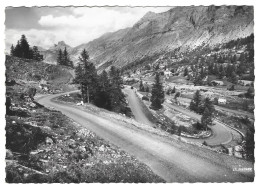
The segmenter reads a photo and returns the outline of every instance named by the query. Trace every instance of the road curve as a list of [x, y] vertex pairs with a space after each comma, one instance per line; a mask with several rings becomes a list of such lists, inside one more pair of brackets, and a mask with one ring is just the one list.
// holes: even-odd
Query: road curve
[[[229, 128], [223, 124], [217, 121], [213, 121], [215, 125], [211, 127], [212, 131], [212, 136], [209, 137], [204, 139], [197, 139], [187, 138], [188, 141], [195, 142], [203, 143], [205, 141], [210, 145], [214, 146], [215, 145], [226, 144], [232, 141], [233, 137], [236, 133], [237, 137], [241, 137], [239, 133], [233, 131]], [[153, 125], [147, 118], [143, 112], [138, 98], [135, 93], [135, 89], [130, 89], [130, 87], [125, 87], [124, 90], [127, 95], [127, 99], [130, 107], [137, 121], [148, 125]], [[165, 101], [164, 105], [167, 106], [188, 116], [199, 120], [201, 119], [201, 115], [199, 115], [195, 113], [176, 105], [167, 103]]]
[[173, 142], [160, 136], [143, 131], [133, 126], [126, 126], [122, 123], [117, 122], [103, 118], [94, 114], [81, 110], [72, 105], [62, 104], [53, 101], [51, 100], [61, 94], [42, 96], [36, 100], [45, 107], [52, 107], [60, 111], [67, 116], [94, 132], [102, 138], [120, 147], [124, 150], [133, 155], [142, 162], [148, 165], [156, 174], [160, 176], [168, 182], [246, 182], [253, 181], [253, 173], [245, 174], [240, 172], [232, 171], [235, 167], [226, 161], [233, 163], [236, 162], [240, 164], [245, 162], [249, 167], [253, 167], [253, 165], [245, 161], [222, 155], [203, 149], [176, 141]]
[[[236, 134], [239, 137], [241, 137], [239, 133], [234, 132], [234, 131], [223, 124], [215, 120], [213, 123], [215, 125], [211, 126], [212, 132], [212, 136], [209, 137], [204, 139], [192, 139], [190, 138], [187, 140], [197, 142], [202, 142], [206, 141], [209, 145], [215, 145], [226, 144], [232, 141], [233, 137], [233, 135], [232, 133]], [[199, 115], [186, 109], [173, 104], [165, 103], [163, 104], [165, 105], [190, 117], [196, 119], [200, 120], [201, 119], [201, 115]]]

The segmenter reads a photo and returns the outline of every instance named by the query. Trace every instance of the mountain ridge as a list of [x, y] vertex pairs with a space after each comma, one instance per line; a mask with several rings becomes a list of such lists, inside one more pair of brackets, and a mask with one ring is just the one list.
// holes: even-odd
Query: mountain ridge
[[192, 6], [188, 7], [175, 7], [163, 13], [158, 13], [148, 12], [137, 22], [131, 27], [119, 30], [115, 32], [106, 33], [100, 37], [89, 42], [80, 45], [71, 49], [70, 54], [75, 65], [83, 47], [89, 52], [91, 60], [94, 62], [97, 67], [106, 68], [106, 65], [110, 66], [114, 65], [118, 67], [122, 67], [130, 63], [155, 54], [172, 51], [178, 48], [182, 51], [188, 51], [196, 48], [202, 45], [208, 45], [212, 47], [217, 44], [225, 43], [231, 40], [248, 36], [253, 33], [254, 19], [252, 6]]

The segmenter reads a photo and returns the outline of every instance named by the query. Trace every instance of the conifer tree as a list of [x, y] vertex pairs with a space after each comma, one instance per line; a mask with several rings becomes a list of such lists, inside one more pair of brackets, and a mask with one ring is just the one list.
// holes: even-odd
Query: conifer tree
[[209, 74], [213, 74], [214, 72], [214, 64], [212, 63], [210, 63], [208, 67], [208, 70]]
[[230, 77], [230, 82], [235, 83], [233, 84], [237, 84], [238, 80], [237, 75], [236, 76], [235, 71], [233, 71]]
[[62, 65], [63, 61], [63, 54], [61, 49], [60, 48], [58, 54], [57, 59], [57, 63], [58, 65]]
[[164, 94], [163, 87], [160, 81], [160, 77], [159, 73], [156, 73], [155, 79], [155, 83], [153, 85], [152, 89], [151, 104], [151, 108], [153, 108], [153, 109], [157, 110], [161, 108], [162, 108], [162, 104], [164, 101]]
[[105, 70], [100, 74], [99, 79], [99, 88], [97, 92], [97, 97], [95, 101], [95, 104], [99, 107], [105, 108], [106, 109], [111, 110], [110, 92], [110, 84], [108, 74]]
[[21, 54], [21, 58], [28, 58], [26, 59], [30, 58], [29, 52], [30, 48], [26, 38], [25, 35], [22, 35], [20, 40]]
[[17, 44], [14, 49], [14, 56], [19, 57], [21, 57], [22, 53], [20, 42], [21, 41], [17, 41]]
[[199, 90], [197, 90], [194, 95], [192, 101], [190, 103], [190, 109], [200, 114], [201, 113], [203, 112], [203, 110], [202, 97]]
[[249, 87], [246, 93], [245, 94], [246, 97], [249, 98], [253, 98], [254, 96], [254, 88], [253, 87]]
[[204, 101], [204, 105], [203, 106], [204, 110], [202, 111], [204, 111], [206, 107], [208, 109], [210, 114], [211, 114], [212, 117], [215, 110], [213, 103], [210, 99], [209, 97], [206, 97]]
[[189, 68], [185, 67], [184, 72], [184, 76], [187, 76], [188, 74], [188, 69]]
[[142, 92], [146, 91], [145, 90], [142, 80], [140, 80], [139, 90]]
[[145, 90], [148, 94], [149, 92], [149, 86], [147, 85]]
[[65, 46], [63, 53], [63, 60], [62, 58], [63, 65], [68, 66], [69, 60], [69, 56], [66, 48]]
[[32, 55], [32, 59], [39, 61], [43, 60], [43, 56], [40, 54], [37, 46], [33, 46], [33, 49], [31, 51]]
[[254, 137], [255, 131], [254, 127], [249, 127], [247, 130], [245, 140], [244, 149], [246, 153], [246, 158], [247, 158], [253, 161], [253, 162], [255, 161], [254, 156], [255, 144]]
[[15, 52], [15, 50], [13, 45], [12, 43], [10, 50], [10, 55], [13, 56], [14, 56]]
[[75, 83], [80, 85], [80, 89], [82, 97], [82, 100], [84, 101], [83, 99], [85, 99], [84, 95], [83, 84], [83, 80], [84, 82], [83, 77], [84, 72], [83, 67], [81, 64], [78, 64], [75, 69], [75, 77], [73, 81]]
[[222, 64], [221, 64], [219, 68], [219, 73], [218, 74], [220, 79], [222, 79], [226, 74], [225, 70]]
[[208, 109], [209, 108], [205, 108], [205, 109], [201, 118], [201, 123], [206, 130], [207, 130], [208, 126], [212, 123], [212, 117]]
[[171, 92], [172, 94], [176, 92], [176, 90], [175, 85]]
[[95, 99], [95, 94], [97, 90], [98, 86], [98, 81], [96, 69], [94, 65], [94, 64], [89, 61], [89, 56], [86, 50], [84, 48], [80, 55], [79, 59], [81, 64], [80, 67], [77, 68], [77, 73], [80, 75], [76, 75], [76, 77], [75, 81], [80, 84], [81, 84], [81, 87], [83, 99], [84, 102], [88, 102], [89, 103]]
[[32, 48], [30, 48], [29, 44], [25, 36], [26, 35], [22, 35], [20, 40], [18, 42], [17, 40], [17, 45], [14, 47], [12, 44], [10, 51], [11, 56], [15, 56], [17, 57], [29, 59], [33, 59], [38, 61], [43, 60], [43, 55], [40, 54], [38, 49], [39, 48], [35, 46]]
[[124, 94], [123, 93], [121, 89], [122, 89], [123, 81], [120, 74], [120, 70], [119, 70], [113, 66], [112, 65], [109, 72], [110, 84], [110, 93], [111, 109], [116, 112], [120, 112], [124, 110], [122, 109], [125, 108], [126, 103]]
[[214, 75], [218, 75], [219, 73], [219, 69], [217, 64], [214, 65], [213, 73]]
[[195, 76], [194, 83], [195, 87], [197, 85], [202, 85], [202, 77], [200, 73], [199, 73]]

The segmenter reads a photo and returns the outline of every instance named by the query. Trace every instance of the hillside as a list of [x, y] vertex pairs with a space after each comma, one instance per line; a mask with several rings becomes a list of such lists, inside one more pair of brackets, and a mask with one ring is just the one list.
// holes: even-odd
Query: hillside
[[[14, 81], [19, 84], [28, 87], [35, 87], [39, 93], [54, 93], [58, 92], [71, 90], [76, 89], [74, 85], [67, 85], [72, 82], [73, 74], [73, 70], [67, 67], [55, 65], [48, 64], [44, 62], [40, 62], [33, 60], [18, 58], [16, 57], [6, 56], [6, 63], [5, 61], [6, 69], [6, 78], [7, 82]], [[41, 84], [42, 88], [39, 88]]]
[[[141, 60], [160, 55], [177, 50], [181, 52], [188, 52], [201, 46], [209, 45], [211, 48], [219, 44], [228, 42], [231, 40], [248, 36], [253, 33], [253, 7], [247, 6], [223, 6], [219, 7], [213, 6], [196, 6], [191, 7], [176, 7], [166, 12], [158, 13], [149, 12], [130, 28], [123, 29], [115, 32], [105, 34], [99, 38], [87, 43], [82, 44], [74, 48], [70, 49], [71, 58], [76, 65], [79, 54], [84, 47], [88, 51], [93, 62], [102, 69], [104, 69], [113, 64], [118, 67], [122, 67], [130, 63]], [[56, 62], [53, 54], [56, 50], [50, 49], [45, 52], [45, 60], [48, 62]]]
[[[174, 50], [180, 47], [181, 52], [189, 51], [201, 45], [208, 45], [212, 47], [217, 44], [227, 42], [233, 39], [249, 36], [253, 31], [253, 7], [243, 7], [229, 6], [213, 7], [176, 7], [166, 12], [157, 14], [155, 13], [149, 12], [132, 27], [121, 31], [103, 36], [100, 38], [88, 43], [84, 46], [90, 53], [95, 63], [99, 66], [110, 61], [112, 61], [114, 65], [121, 67], [129, 63], [159, 54], [163, 54]], [[75, 52], [73, 51], [73, 56], [75, 56]]]
[[72, 78], [73, 70], [62, 66], [52, 65], [37, 61], [6, 56], [6, 114], [6, 123], [5, 127], [6, 133], [6, 168], [5, 166], [6, 176], [5, 181], [8, 183], [84, 183], [97, 182], [101, 183], [108, 182], [125, 182], [129, 183], [138, 182], [165, 182], [164, 180], [152, 172], [150, 168], [116, 146], [104, 140], [91, 131], [80, 125], [60, 112], [55, 110], [49, 106], [44, 107], [32, 99], [28, 97], [28, 88], [35, 87], [37, 99], [43, 94], [58, 93], [64, 91], [75, 89], [74, 86], [69, 84]]

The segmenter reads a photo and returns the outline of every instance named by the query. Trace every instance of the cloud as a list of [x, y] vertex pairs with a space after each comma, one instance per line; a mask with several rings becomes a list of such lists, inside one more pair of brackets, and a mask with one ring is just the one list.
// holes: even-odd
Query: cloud
[[[66, 11], [60, 8], [59, 10], [54, 9], [48, 9], [47, 15], [41, 15], [37, 24], [41, 26], [37, 28], [32, 27], [31, 29], [26, 30], [11, 28], [13, 29], [7, 29], [6, 32], [7, 46], [11, 44], [16, 42], [20, 37], [24, 33], [27, 37], [29, 42], [33, 45], [42, 46], [40, 47], [48, 48], [59, 41], [63, 40], [68, 44], [72, 46], [76, 46], [90, 41], [100, 36], [105, 33], [109, 32], [113, 32], [123, 28], [130, 27], [136, 23], [145, 13], [149, 11], [158, 12], [162, 12], [166, 11], [170, 9], [170, 7], [161, 7], [157, 8], [153, 7], [148, 7], [144, 8], [140, 7], [133, 8], [127, 7], [80, 7], [76, 8], [72, 7], [66, 7]], [[58, 10], [59, 14], [56, 14]]]
[[[10, 49], [11, 44], [16, 45], [17, 41], [21, 38], [22, 33], [23, 34], [25, 35], [30, 46], [40, 46], [46, 48], [46, 47], [50, 47], [51, 43], [52, 45], [55, 43], [53, 42], [57, 40], [58, 35], [53, 33], [50, 31], [41, 30], [33, 29], [27, 30], [23, 30], [7, 29], [6, 32], [6, 50], [8, 51], [9, 47]], [[62, 38], [61, 36], [60, 41]], [[47, 36], [49, 37], [46, 37]]]

